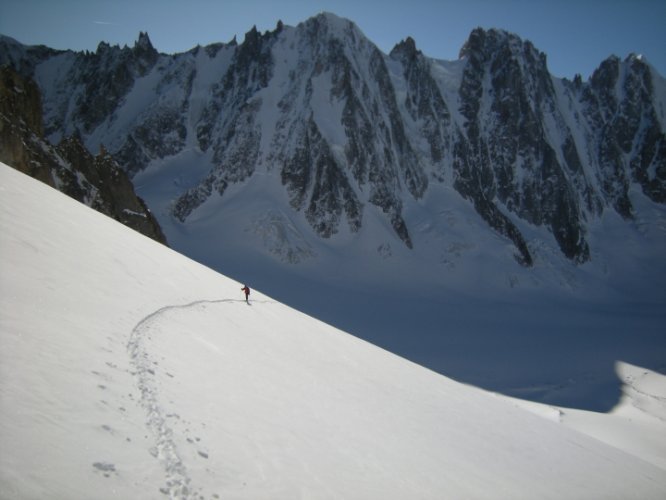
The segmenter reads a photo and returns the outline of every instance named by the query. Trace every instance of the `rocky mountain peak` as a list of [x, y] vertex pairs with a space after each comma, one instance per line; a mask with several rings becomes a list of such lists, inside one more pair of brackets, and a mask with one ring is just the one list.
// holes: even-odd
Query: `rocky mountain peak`
[[546, 66], [546, 55], [536, 49], [529, 40], [524, 40], [516, 35], [500, 29], [484, 29], [479, 27], [473, 30], [460, 51], [460, 58], [472, 58], [480, 62], [493, 61], [500, 63], [508, 59], [517, 60], [524, 60], [543, 71], [547, 71]]
[[598, 88], [609, 88], [614, 86], [619, 76], [620, 67], [621, 61], [619, 57], [612, 55], [603, 61], [597, 69], [593, 73], [590, 79], [591, 86]]
[[356, 44], [361, 40], [365, 40], [365, 37], [359, 28], [351, 20], [343, 18], [329, 12], [323, 12], [315, 16], [300, 24], [299, 27], [305, 27], [305, 31], [310, 40], [318, 44], [327, 43], [331, 40], [343, 41], [346, 43]]
[[393, 48], [390, 53], [390, 57], [400, 59], [404, 61], [410, 61], [416, 58], [422, 51], [417, 50], [415, 41], [412, 37], [408, 37], [402, 41]]
[[134, 46], [135, 49], [150, 50], [154, 50], [154, 48], [149, 37], [148, 33], [140, 31], [138, 38]]
[[153, 46], [147, 32], [140, 32], [138, 39], [132, 49], [132, 51], [137, 60], [142, 61], [142, 62], [146, 69], [152, 67], [158, 58], [159, 53]]
[[96, 54], [101, 55], [111, 50], [111, 45], [108, 43], [104, 41], [100, 41], [98, 45], [96, 50]]

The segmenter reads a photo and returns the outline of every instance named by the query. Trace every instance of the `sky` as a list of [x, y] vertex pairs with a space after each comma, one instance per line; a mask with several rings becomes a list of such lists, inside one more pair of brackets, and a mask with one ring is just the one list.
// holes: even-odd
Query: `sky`
[[148, 32], [154, 47], [161, 53], [185, 52], [195, 46], [232, 40], [236, 36], [241, 43], [245, 33], [255, 26], [262, 32], [274, 29], [279, 19], [292, 27], [324, 10], [351, 19], [385, 54], [409, 35], [415, 40], [418, 48], [427, 56], [438, 59], [454, 60], [472, 30], [477, 27], [505, 29], [529, 40], [548, 57], [548, 68], [554, 76], [571, 78], [578, 73], [586, 80], [603, 60], [613, 54], [624, 58], [631, 53], [642, 54], [662, 75], [666, 76], [666, 0], [411, 0], [397, 1], [375, 0], [34, 0], [0, 0], [0, 33], [29, 45], [43, 44], [56, 49], [95, 50], [100, 41], [132, 47], [140, 31]]

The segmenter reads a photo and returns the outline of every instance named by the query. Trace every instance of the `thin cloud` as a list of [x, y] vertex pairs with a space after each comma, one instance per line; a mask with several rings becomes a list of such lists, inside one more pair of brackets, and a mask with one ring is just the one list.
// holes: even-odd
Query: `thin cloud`
[[117, 23], [102, 21], [93, 21], [93, 24], [104, 25], [116, 25]]

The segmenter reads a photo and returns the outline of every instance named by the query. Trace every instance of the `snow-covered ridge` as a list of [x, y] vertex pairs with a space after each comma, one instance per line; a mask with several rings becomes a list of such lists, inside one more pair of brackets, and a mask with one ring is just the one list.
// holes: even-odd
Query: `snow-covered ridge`
[[[73, 498], [230, 498], [482, 498], [662, 498], [666, 487], [666, 472], [624, 452], [525, 411], [497, 397], [433, 373], [284, 306], [254, 290], [248, 306], [241, 297], [240, 284], [171, 251], [6, 166], [0, 164], [0, 246], [2, 250], [0, 336], [0, 496], [10, 498], [54, 497]], [[635, 386], [645, 390], [653, 382], [647, 381]]]

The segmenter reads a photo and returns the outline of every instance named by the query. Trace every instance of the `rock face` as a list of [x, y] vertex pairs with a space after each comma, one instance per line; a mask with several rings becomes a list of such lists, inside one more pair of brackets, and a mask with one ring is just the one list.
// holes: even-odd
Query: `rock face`
[[[490, 225], [513, 240], [526, 264], [530, 264], [530, 256], [519, 230], [500, 209], [498, 204], [531, 224], [548, 226], [567, 257], [580, 262], [589, 259], [589, 248], [584, 236], [580, 192], [572, 187], [574, 183], [584, 190], [589, 190], [589, 184], [580, 170], [580, 163], [571, 133], [567, 128], [557, 103], [557, 97], [552, 80], [547, 70], [545, 56], [537, 51], [529, 42], [523, 43], [517, 37], [500, 32], [475, 30], [460, 54], [467, 61], [461, 86], [461, 112], [465, 119], [463, 133], [456, 142], [454, 164], [457, 172], [456, 189], [474, 201], [476, 208]], [[553, 145], [552, 136], [562, 140]], [[556, 131], [547, 130], [552, 125]]]
[[260, 172], [275, 172], [293, 210], [303, 213], [313, 232], [324, 238], [334, 238], [343, 228], [353, 234], [363, 231], [367, 209], [377, 209], [403, 245], [412, 248], [411, 229], [405, 219], [405, 207], [422, 199], [433, 184], [443, 183], [452, 187], [471, 203], [490, 228], [514, 243], [517, 260], [528, 267], [534, 261], [523, 228], [536, 227], [551, 233], [564, 256], [578, 264], [592, 258], [586, 227], [608, 209], [630, 220], [636, 215], [630, 194], [633, 185], [657, 204], [666, 202], [665, 84], [663, 78], [638, 56], [606, 59], [587, 82], [554, 78], [548, 72], [545, 55], [528, 42], [502, 30], [473, 30], [457, 61], [439, 61], [424, 56], [410, 37], [399, 44], [387, 55], [380, 52], [352, 22], [323, 13], [293, 28], [279, 24], [273, 32], [248, 31], [242, 43], [216, 44], [169, 56], [157, 53], [143, 32], [133, 48], [100, 45], [95, 53], [58, 52], [42, 47], [25, 47], [7, 38], [0, 39], [0, 61], [37, 80], [45, 100], [45, 134], [52, 142], [76, 133], [90, 149], [104, 143], [130, 175], [192, 149], [210, 159], [209, 173], [177, 195], [170, 213], [183, 224], [211, 197], [224, 196], [230, 186], [247, 182]]
[[10, 68], [4, 66], [0, 71], [0, 160], [9, 165], [61, 191], [71, 197], [162, 243], [167, 243], [159, 225], [142, 200], [136, 196], [131, 182], [125, 172], [107, 151], [103, 149], [94, 157], [82, 144], [78, 137], [72, 136], [62, 140], [58, 145], [54, 146], [45, 141], [43, 137], [41, 102], [39, 90], [33, 82], [25, 80]]

